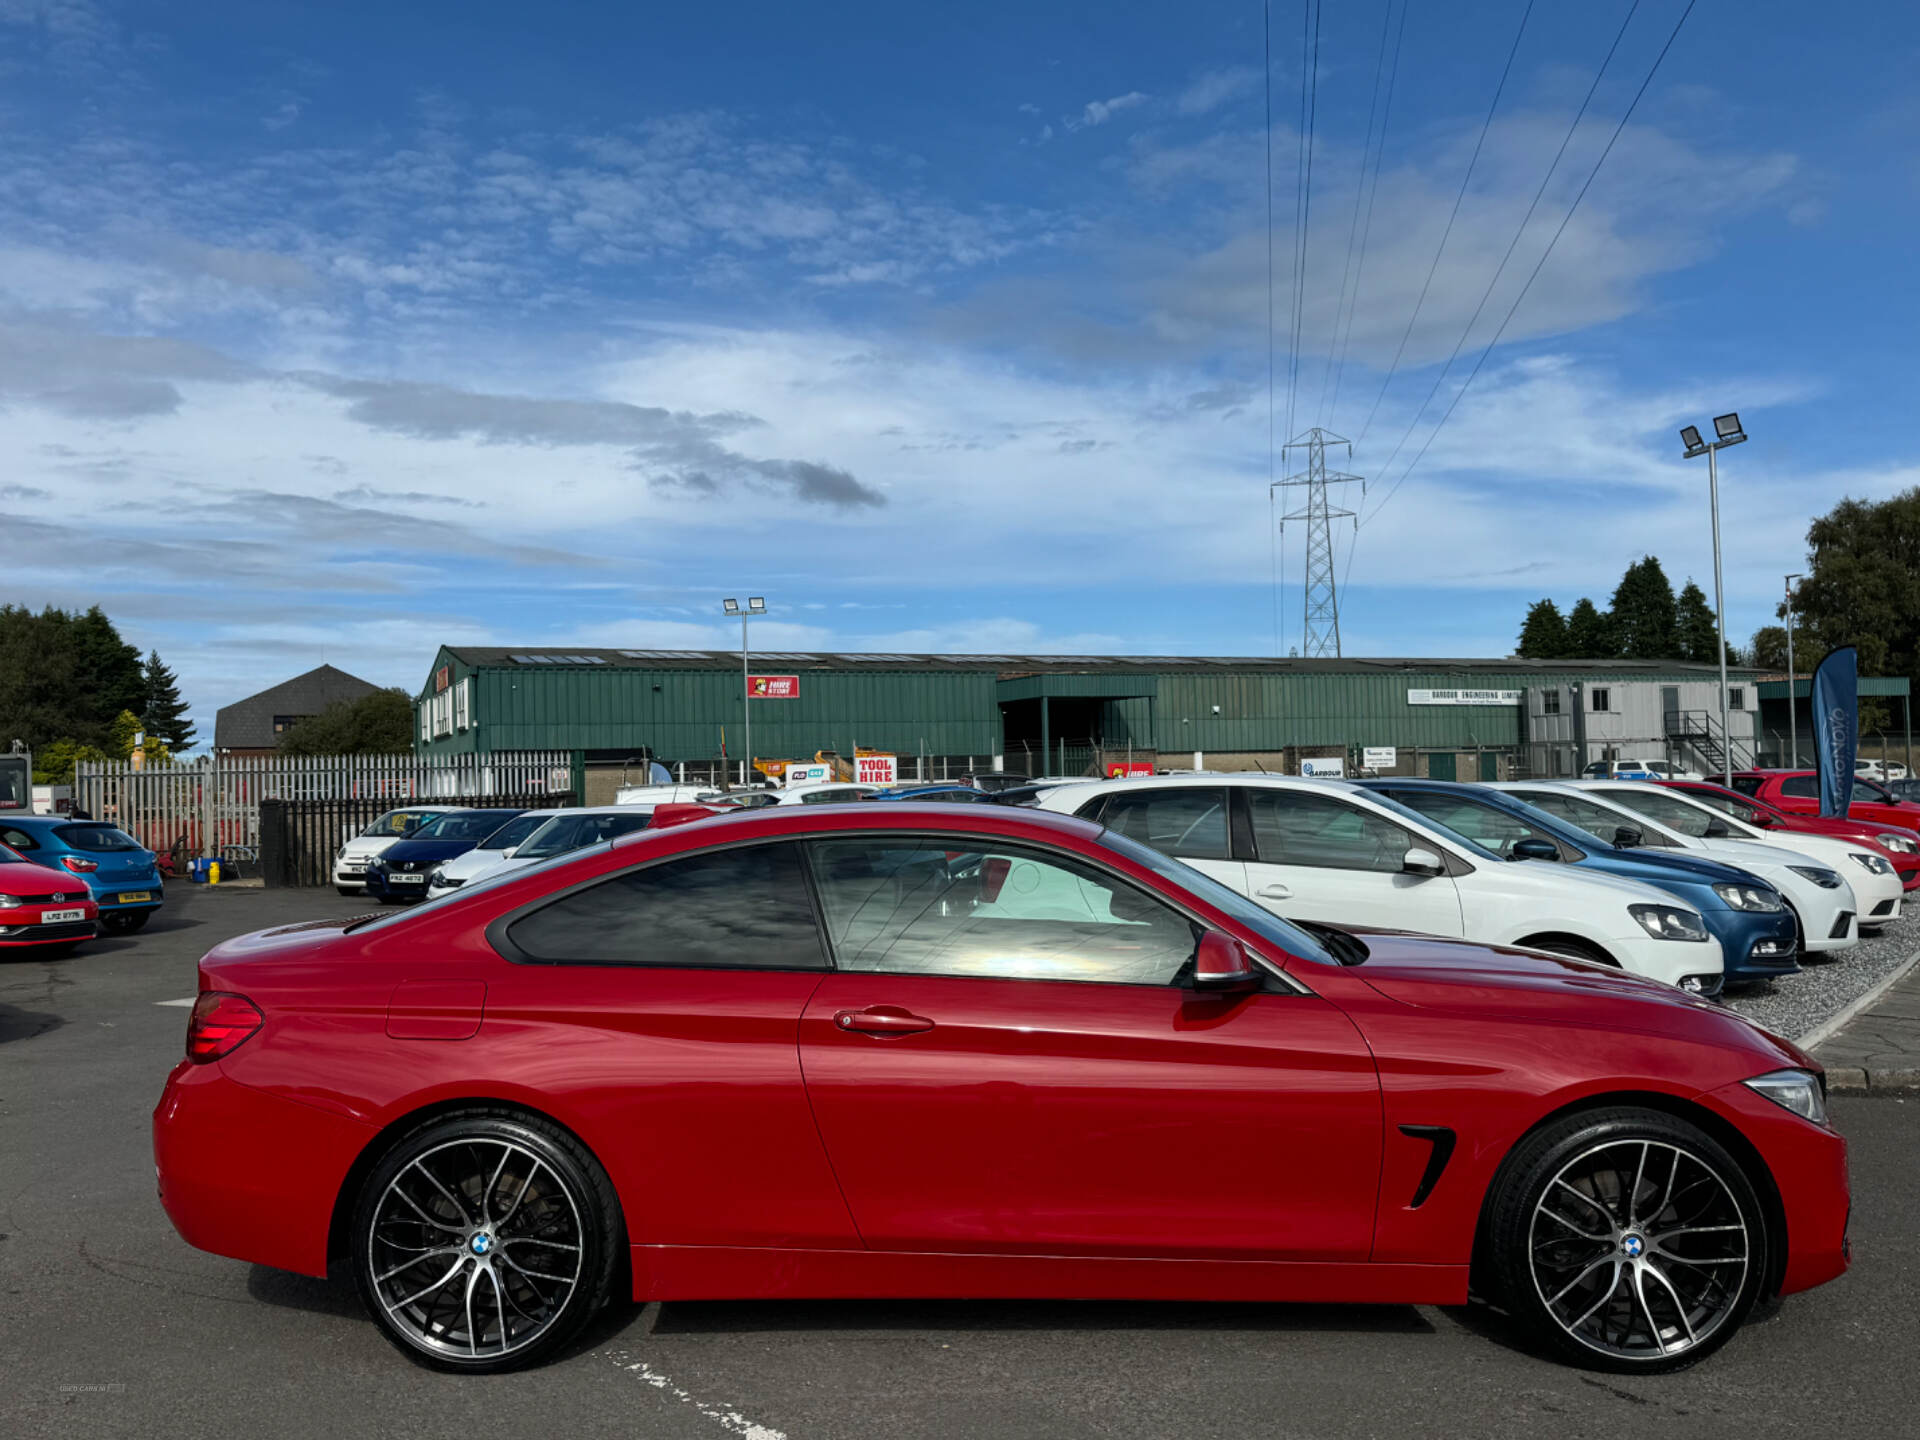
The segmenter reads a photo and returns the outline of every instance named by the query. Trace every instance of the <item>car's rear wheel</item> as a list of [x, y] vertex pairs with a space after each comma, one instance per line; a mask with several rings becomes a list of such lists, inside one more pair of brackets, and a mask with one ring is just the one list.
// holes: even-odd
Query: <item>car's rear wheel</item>
[[477, 1108], [442, 1116], [399, 1140], [369, 1174], [358, 1197], [353, 1230], [353, 1267], [364, 1304], [391, 1341], [417, 1360], [437, 1368], [478, 1373], [505, 1371], [541, 1362], [572, 1339], [609, 1297], [622, 1239], [617, 1201], [605, 1172], [572, 1136], [550, 1122], [512, 1112]]
[[1697, 1126], [1658, 1111], [1622, 1108], [1572, 1115], [1529, 1136], [1504, 1165], [1488, 1220], [1488, 1256], [1497, 1293], [1528, 1334], [1571, 1363], [1619, 1373], [1661, 1373], [1694, 1364], [1728, 1341], [1754, 1305], [1766, 1274], [1768, 1238], [1759, 1202], [1745, 1173], [1724, 1148]]

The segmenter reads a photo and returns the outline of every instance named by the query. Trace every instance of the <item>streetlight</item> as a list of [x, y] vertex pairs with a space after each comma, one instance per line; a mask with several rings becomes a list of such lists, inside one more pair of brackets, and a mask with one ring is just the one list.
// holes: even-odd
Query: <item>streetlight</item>
[[1732, 780], [1732, 741], [1730, 731], [1720, 530], [1717, 491], [1717, 452], [1721, 449], [1747, 440], [1736, 412], [1714, 418], [1715, 442], [1704, 442], [1699, 427], [1690, 425], [1679, 431], [1685, 447], [1684, 458], [1696, 458], [1703, 454], [1708, 457], [1718, 641], [1718, 652], [1723, 754], [1723, 781], [1730, 789]]
[[728, 617], [739, 617], [742, 628], [742, 659], [745, 773], [749, 782], [753, 769], [753, 755], [751, 741], [751, 693], [749, 671], [748, 623], [752, 618], [763, 618], [768, 614], [764, 597], [749, 597], [743, 610], [738, 598], [723, 599], [723, 613]]
[[1790, 768], [1797, 769], [1799, 765], [1797, 741], [1797, 704], [1793, 636], [1793, 621], [1794, 601], [1793, 582], [1804, 577], [1804, 572], [1785, 575], [1786, 632], [1789, 666], [1788, 670], [1789, 690], [1789, 711], [1792, 754]]

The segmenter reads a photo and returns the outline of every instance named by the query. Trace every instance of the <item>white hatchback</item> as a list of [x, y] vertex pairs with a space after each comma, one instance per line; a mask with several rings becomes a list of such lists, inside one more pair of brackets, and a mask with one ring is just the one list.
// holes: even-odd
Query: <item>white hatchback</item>
[[1386, 797], [1346, 782], [1229, 774], [1120, 779], [1060, 788], [1041, 797], [1037, 807], [1088, 817], [1194, 867], [1290, 920], [1356, 927], [1404, 930], [1493, 944], [1522, 945], [1612, 965], [1699, 992], [1713, 993], [1721, 986], [1722, 952], [1699, 916], [1665, 891], [1634, 881], [1565, 867], [1516, 865]]
[[564, 812], [558, 808], [524, 812], [501, 825], [472, 849], [440, 864], [429, 874], [427, 895], [430, 900], [449, 894], [492, 869], [550, 818]]
[[1616, 832], [1623, 827], [1640, 832], [1635, 844], [1700, 852], [1760, 877], [1780, 892], [1800, 923], [1803, 953], [1831, 953], [1858, 945], [1858, 902], [1846, 876], [1821, 860], [1774, 846], [1718, 836], [1690, 835], [1627, 803], [1627, 797], [1605, 793], [1606, 782], [1514, 781], [1495, 786], [1588, 831], [1620, 844]]
[[356, 836], [345, 843], [335, 856], [332, 874], [334, 885], [341, 895], [363, 894], [365, 890], [365, 872], [371, 861], [399, 840], [407, 838], [436, 815], [470, 808], [462, 805], [435, 805], [430, 804], [401, 807], [385, 812]]

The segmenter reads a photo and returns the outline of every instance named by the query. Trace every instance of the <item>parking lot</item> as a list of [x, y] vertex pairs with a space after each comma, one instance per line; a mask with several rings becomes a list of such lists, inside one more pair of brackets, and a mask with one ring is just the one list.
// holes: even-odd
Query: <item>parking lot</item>
[[[178, 1057], [197, 956], [229, 934], [366, 907], [328, 892], [179, 887], [147, 933], [93, 943], [71, 959], [0, 964], [0, 1356], [0, 1432], [9, 1435], [443, 1434], [805, 1437], [1559, 1435], [1735, 1436], [1909, 1433], [1920, 1398], [1912, 1322], [1920, 1307], [1920, 1101], [1839, 1098], [1835, 1123], [1853, 1142], [1855, 1268], [1841, 1281], [1792, 1300], [1698, 1370], [1624, 1382], [1536, 1360], [1484, 1312], [1430, 1308], [1028, 1303], [743, 1303], [614, 1308], [562, 1361], [533, 1372], [468, 1380], [420, 1370], [388, 1346], [362, 1314], [350, 1284], [314, 1281], [200, 1254], [176, 1237], [155, 1199], [147, 1123], [165, 1071]], [[1904, 921], [1873, 947], [1873, 965], [1920, 947], [1920, 921]], [[1794, 979], [1753, 1003], [1780, 1009]], [[1828, 988], [1846, 960], [1802, 980]]]

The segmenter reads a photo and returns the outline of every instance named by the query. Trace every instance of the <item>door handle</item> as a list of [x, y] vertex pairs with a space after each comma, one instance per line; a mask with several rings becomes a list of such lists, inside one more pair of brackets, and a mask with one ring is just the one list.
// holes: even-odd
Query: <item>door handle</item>
[[1257, 893], [1260, 898], [1281, 900], [1292, 898], [1292, 892], [1288, 886], [1278, 883], [1273, 883], [1260, 888]]
[[874, 1006], [859, 1010], [843, 1010], [836, 1013], [834, 1020], [836, 1028], [840, 1030], [883, 1037], [894, 1037], [927, 1031], [934, 1028], [934, 1021], [893, 1006]]

